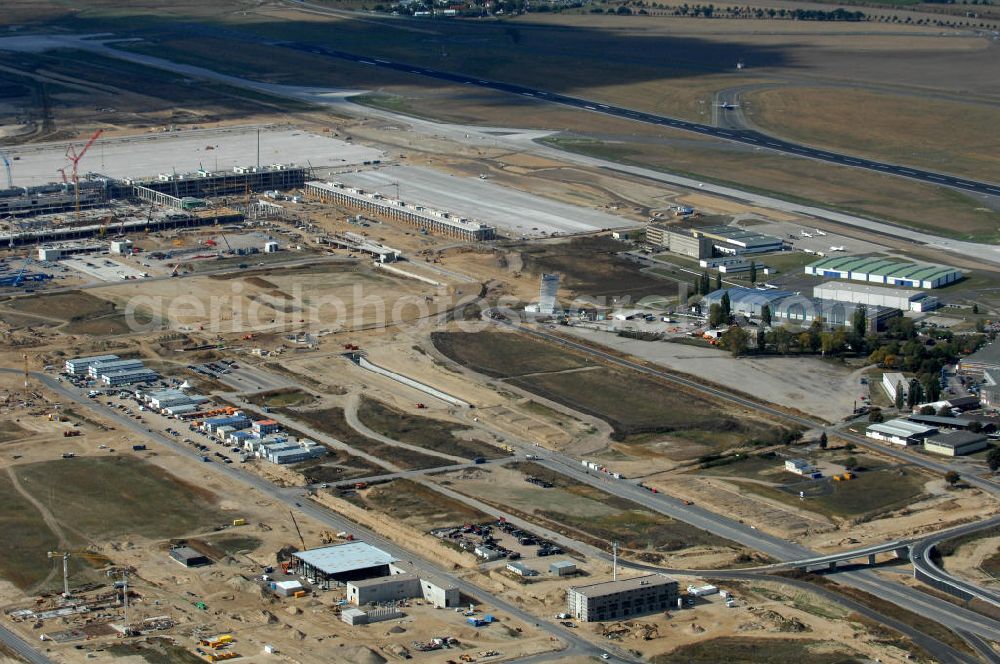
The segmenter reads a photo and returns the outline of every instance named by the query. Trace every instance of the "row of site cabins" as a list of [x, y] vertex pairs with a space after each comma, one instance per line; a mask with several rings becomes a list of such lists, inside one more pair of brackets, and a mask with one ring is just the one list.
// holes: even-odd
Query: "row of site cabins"
[[592, 470], [606, 474], [616, 479], [624, 479], [624, 476], [620, 473], [611, 471], [606, 467], [592, 461], [582, 460], [582, 465], [590, 470]]

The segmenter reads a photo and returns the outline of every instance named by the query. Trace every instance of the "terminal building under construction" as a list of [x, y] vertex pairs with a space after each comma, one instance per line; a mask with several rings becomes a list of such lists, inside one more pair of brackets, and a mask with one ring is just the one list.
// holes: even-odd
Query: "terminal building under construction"
[[[261, 167], [237, 167], [228, 171], [199, 171], [189, 174], [162, 174], [155, 178], [141, 179], [116, 179], [92, 173], [79, 183], [79, 209], [84, 210], [105, 207], [116, 201], [127, 201], [155, 204], [170, 209], [166, 213], [113, 222], [114, 229], [122, 232], [236, 223], [243, 219], [243, 214], [233, 209], [223, 208], [209, 210], [203, 198], [226, 196], [248, 197], [253, 192], [301, 188], [305, 182], [307, 168], [275, 164]], [[103, 233], [108, 224], [89, 221], [60, 224], [34, 223], [31, 218], [43, 215], [71, 212], [77, 208], [77, 194], [72, 183], [0, 190], [0, 217], [10, 217], [15, 220], [10, 231], [0, 234], [0, 246], [14, 246], [89, 237]]]

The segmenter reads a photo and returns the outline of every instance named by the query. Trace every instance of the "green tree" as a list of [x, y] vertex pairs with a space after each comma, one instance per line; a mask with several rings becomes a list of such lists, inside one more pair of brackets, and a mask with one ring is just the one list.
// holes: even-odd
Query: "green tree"
[[722, 282], [722, 276], [720, 271], [717, 271], [715, 277], [715, 289], [718, 290], [723, 287]]
[[985, 323], [983, 319], [977, 318], [974, 325], [976, 332], [982, 334], [985, 330]]
[[961, 480], [959, 473], [953, 470], [946, 472], [944, 477], [945, 481], [951, 486], [953, 487]]
[[734, 357], [738, 357], [746, 352], [748, 347], [749, 336], [747, 332], [738, 326], [733, 326], [725, 335], [725, 341], [730, 351]]
[[854, 311], [852, 319], [852, 327], [855, 333], [859, 336], [864, 337], [867, 331], [867, 308], [863, 305], [859, 305]]
[[895, 395], [895, 406], [897, 410], [901, 410], [903, 406], [906, 395], [902, 381], [898, 381], [896, 386]]
[[819, 447], [825, 450], [828, 446], [828, 437], [826, 432], [824, 430], [821, 434], [819, 441]]
[[772, 314], [769, 305], [765, 304], [762, 308], [761, 313], [761, 319], [764, 326], [770, 327], [772, 323]]
[[766, 350], [766, 335], [765, 330], [763, 326], [758, 326], [756, 330], [756, 345], [758, 352]]
[[926, 401], [933, 402], [937, 401], [941, 395], [941, 391], [940, 380], [937, 373], [928, 373], [925, 377], [923, 384], [924, 392]]
[[987, 453], [986, 460], [991, 471], [996, 472], [1000, 467], [1000, 448], [994, 447]]
[[710, 327], [715, 328], [721, 326], [723, 323], [722, 306], [716, 302], [710, 305], [708, 323]]
[[972, 304], [972, 313], [976, 315], [980, 314], [979, 313], [979, 307], [977, 303]]
[[731, 301], [728, 292], [725, 292], [722, 297], [720, 303], [721, 308], [723, 317], [725, 323], [728, 323], [730, 319], [732, 314], [731, 307]]
[[710, 276], [707, 270], [702, 273], [701, 278], [701, 291], [703, 294], [707, 294], [710, 292], [711, 286]]
[[915, 379], [911, 379], [909, 385], [907, 395], [907, 407], [911, 410], [918, 404], [923, 402], [923, 389], [919, 381]]
[[859, 463], [857, 458], [853, 456], [849, 456], [844, 460], [843, 465], [846, 470], [850, 471], [854, 470], [858, 467]]
[[751, 284], [756, 284], [757, 280], [757, 266], [756, 262], [752, 260], [750, 264], [750, 273], [749, 275]]
[[871, 423], [880, 423], [884, 421], [881, 409], [877, 408], [870, 408], [868, 416], [868, 421]]

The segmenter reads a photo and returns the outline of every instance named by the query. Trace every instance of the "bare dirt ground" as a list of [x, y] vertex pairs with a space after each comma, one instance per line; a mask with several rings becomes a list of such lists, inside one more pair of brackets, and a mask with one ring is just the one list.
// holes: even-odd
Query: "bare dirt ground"
[[640, 341], [570, 326], [563, 331], [681, 372], [697, 376], [718, 384], [739, 385], [741, 391], [768, 402], [795, 406], [799, 410], [831, 422], [837, 421], [852, 410], [861, 370], [852, 371], [833, 364], [812, 358], [771, 357], [764, 359], [733, 358], [728, 354], [715, 348], [703, 348], [682, 344]]

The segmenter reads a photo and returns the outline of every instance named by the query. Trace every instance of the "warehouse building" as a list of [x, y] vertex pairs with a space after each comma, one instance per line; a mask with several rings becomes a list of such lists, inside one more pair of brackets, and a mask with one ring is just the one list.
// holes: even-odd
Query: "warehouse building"
[[[755, 318], [759, 318], [765, 304], [770, 309], [773, 321], [795, 323], [807, 328], [816, 320], [821, 319], [826, 326], [834, 327], [840, 326], [847, 327], [852, 326], [854, 313], [861, 305], [823, 300], [801, 296], [789, 291], [769, 289], [764, 290], [744, 287], [735, 287], [714, 291], [703, 298], [703, 311], [708, 311], [711, 305], [721, 303], [724, 293], [729, 295], [731, 311], [735, 314]], [[873, 332], [883, 329], [888, 321], [900, 315], [900, 310], [873, 306], [864, 308], [866, 319], [866, 329]]]
[[421, 581], [417, 575], [410, 573], [402, 573], [381, 577], [349, 581], [346, 586], [348, 602], [357, 606], [368, 604], [385, 604], [403, 601], [421, 596]]
[[762, 290], [745, 287], [734, 287], [714, 291], [705, 296], [703, 302], [704, 306], [703, 311], [707, 312], [712, 304], [720, 304], [724, 293], [729, 295], [731, 311], [735, 314], [758, 318], [766, 304], [773, 313], [778, 302], [794, 296], [794, 292], [778, 290]]
[[993, 423], [989, 421], [984, 421], [977, 419], [961, 417], [952, 417], [932, 415], [913, 414], [908, 417], [910, 421], [929, 426], [934, 426], [940, 429], [965, 430], [976, 429], [983, 431], [992, 431], [995, 427]]
[[169, 549], [169, 556], [174, 560], [184, 566], [189, 568], [209, 565], [212, 561], [205, 555], [187, 546], [179, 546]]
[[867, 332], [872, 333], [885, 329], [888, 321], [901, 315], [901, 310], [875, 306], [869, 306], [811, 298], [798, 295], [782, 299], [772, 307], [772, 318], [777, 321], [796, 323], [808, 328], [815, 320], [821, 320], [827, 327], [852, 327], [855, 312], [862, 308], [866, 321], [865, 325]]
[[344, 543], [292, 553], [292, 558], [294, 573], [308, 578], [313, 585], [317, 585], [325, 589], [344, 585], [350, 581], [390, 576], [390, 565], [397, 560], [386, 552], [361, 541], [353, 541]]
[[954, 431], [949, 433], [944, 433], [929, 437], [924, 442], [924, 447], [926, 451], [945, 456], [959, 456], [976, 452], [988, 448], [987, 436], [985, 434], [966, 431]]
[[578, 620], [586, 622], [621, 620], [636, 616], [667, 610], [676, 604], [679, 593], [679, 583], [675, 580], [657, 573], [629, 579], [591, 584], [584, 586], [571, 587], [567, 592], [568, 612]]
[[964, 374], [970, 375], [981, 376], [988, 370], [1000, 372], [1000, 344], [993, 342], [984, 346], [975, 352], [964, 358], [959, 361], [959, 371]]
[[92, 365], [101, 362], [111, 362], [121, 359], [116, 355], [103, 355], [97, 356], [69, 359], [64, 362], [64, 372], [69, 375], [78, 376], [89, 374], [89, 370]]
[[779, 238], [742, 229], [736, 226], [719, 225], [692, 229], [692, 235], [697, 238], [706, 238], [711, 240], [714, 251], [724, 255], [732, 255], [781, 251], [784, 247], [784, 242]]
[[940, 303], [936, 297], [928, 296], [924, 291], [909, 289], [899, 289], [881, 286], [838, 282], [828, 282], [814, 287], [813, 297], [834, 301], [854, 303], [869, 306], [876, 306], [909, 311], [921, 312], [930, 311], [939, 307]]
[[924, 439], [937, 434], [939, 430], [935, 427], [900, 418], [885, 422], [872, 424], [866, 428], [866, 437], [881, 441], [903, 446], [918, 445], [923, 443]]
[[955, 268], [889, 260], [883, 258], [847, 256], [848, 257], [828, 257], [805, 266], [805, 273], [814, 276], [865, 282], [893, 286], [929, 289], [937, 288], [962, 279], [964, 274]]
[[324, 202], [332, 202], [411, 224], [423, 230], [446, 236], [469, 241], [487, 241], [495, 238], [496, 229], [476, 221], [456, 216], [449, 213], [417, 205], [408, 204], [401, 200], [388, 198], [376, 192], [370, 192], [350, 187], [338, 182], [309, 181], [305, 186], [306, 193]]
[[710, 238], [702, 236], [696, 236], [688, 229], [673, 229], [662, 225], [652, 224], [646, 227], [646, 239], [648, 243], [661, 247], [667, 251], [697, 259], [713, 256], [713, 243]]

